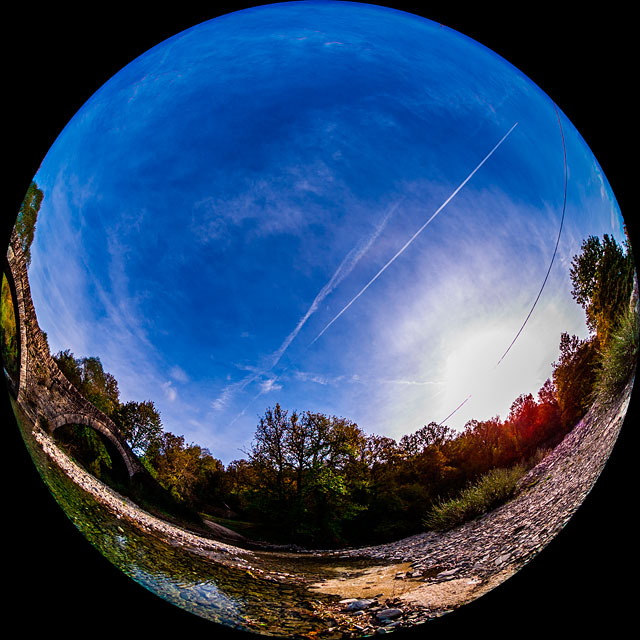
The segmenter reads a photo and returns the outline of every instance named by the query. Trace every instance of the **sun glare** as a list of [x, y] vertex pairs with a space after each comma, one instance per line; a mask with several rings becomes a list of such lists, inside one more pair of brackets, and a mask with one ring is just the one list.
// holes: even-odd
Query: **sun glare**
[[446, 423], [460, 429], [469, 418], [485, 419], [498, 415], [504, 419], [514, 399], [523, 393], [535, 392], [540, 384], [538, 367], [531, 363], [536, 363], [539, 346], [535, 336], [522, 334], [518, 342], [503, 361], [498, 365], [498, 361], [508, 346], [504, 338], [510, 334], [505, 327], [495, 325], [488, 329], [469, 329], [447, 359], [445, 367], [445, 388], [441, 405], [445, 413], [440, 419], [451, 413], [468, 398], [462, 407]]

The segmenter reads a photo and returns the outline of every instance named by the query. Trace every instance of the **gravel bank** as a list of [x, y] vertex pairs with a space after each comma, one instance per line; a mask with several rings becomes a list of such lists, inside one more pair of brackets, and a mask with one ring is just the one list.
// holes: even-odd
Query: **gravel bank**
[[[369, 547], [336, 551], [311, 551], [305, 554], [327, 559], [333, 566], [336, 578], [310, 584], [311, 591], [334, 594], [343, 600], [323, 612], [336, 623], [329, 629], [334, 638], [338, 628], [346, 636], [366, 635], [372, 632], [383, 633], [439, 616], [479, 597], [503, 582], [531, 560], [560, 531], [582, 503], [596, 481], [611, 453], [628, 408], [632, 386], [631, 382], [616, 404], [606, 407], [594, 407], [564, 440], [520, 481], [516, 497], [493, 512], [448, 532], [426, 532], [392, 543]], [[262, 567], [261, 555], [227, 543], [206, 538], [164, 521], [142, 510], [129, 500], [111, 489], [80, 468], [58, 449], [51, 437], [36, 427], [33, 434], [44, 450], [75, 482], [121, 518], [125, 518], [148, 533], [229, 566], [249, 569], [267, 579], [309, 583], [309, 578]], [[346, 568], [342, 574], [335, 560], [368, 557], [372, 566], [357, 572]], [[364, 602], [362, 606], [352, 606], [353, 601]]]

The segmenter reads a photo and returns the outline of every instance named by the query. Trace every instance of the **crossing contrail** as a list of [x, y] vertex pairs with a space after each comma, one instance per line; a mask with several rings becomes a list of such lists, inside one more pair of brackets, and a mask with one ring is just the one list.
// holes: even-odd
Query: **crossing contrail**
[[[231, 394], [235, 390], [243, 390], [247, 386], [270, 372], [274, 369], [312, 314], [316, 312], [322, 302], [354, 269], [362, 257], [366, 254], [382, 232], [392, 215], [402, 203], [406, 197], [402, 197], [392, 205], [370, 235], [353, 247], [338, 267], [328, 282], [324, 285], [294, 329], [285, 339], [277, 350], [271, 355], [271, 364], [265, 368], [257, 369], [250, 375], [238, 383], [234, 383], [225, 388], [220, 396], [213, 404], [214, 408], [222, 408]], [[271, 385], [261, 389], [258, 393], [236, 417], [227, 426], [233, 425], [239, 417], [243, 415], [251, 404], [271, 388], [289, 367], [287, 367], [284, 371], [267, 381]]]
[[283, 342], [280, 347], [273, 355], [272, 369], [274, 368], [311, 315], [316, 312], [322, 302], [351, 272], [377, 239], [386, 225], [390, 217], [406, 198], [402, 197], [391, 206], [372, 234], [349, 252], [331, 278], [318, 293], [305, 314], [299, 321], [294, 329]]
[[484, 158], [448, 197], [432, 215], [414, 234], [403, 246], [376, 274], [343, 308], [322, 330], [309, 345], [314, 344], [340, 316], [344, 314], [348, 309], [383, 273], [410, 245], [457, 194], [492, 155], [510, 134], [519, 122], [516, 122], [510, 129]]

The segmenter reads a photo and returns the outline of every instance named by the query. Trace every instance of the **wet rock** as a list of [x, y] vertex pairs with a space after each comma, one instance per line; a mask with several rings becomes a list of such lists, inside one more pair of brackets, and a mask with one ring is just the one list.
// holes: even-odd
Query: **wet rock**
[[358, 599], [348, 604], [346, 608], [347, 611], [357, 611], [367, 609], [372, 605], [375, 601], [371, 599]]
[[403, 612], [401, 609], [393, 608], [389, 608], [378, 612], [376, 615], [376, 620], [379, 622], [384, 623], [385, 621], [392, 620], [401, 616]]

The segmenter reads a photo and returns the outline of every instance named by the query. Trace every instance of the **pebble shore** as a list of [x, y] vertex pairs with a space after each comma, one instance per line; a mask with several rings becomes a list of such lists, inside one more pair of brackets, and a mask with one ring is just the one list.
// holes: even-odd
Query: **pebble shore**
[[[482, 517], [447, 532], [425, 532], [392, 543], [362, 548], [333, 551], [308, 551], [312, 556], [329, 559], [369, 558], [374, 569], [362, 588], [352, 572], [329, 583], [310, 583], [309, 578], [264, 567], [261, 554], [196, 534], [151, 515], [86, 472], [69, 459], [39, 427], [34, 428], [34, 438], [70, 478], [120, 518], [125, 518], [145, 532], [226, 565], [248, 570], [257, 577], [273, 581], [305, 583], [311, 588], [338, 596], [342, 599], [318, 612], [326, 621], [323, 637], [353, 637], [387, 633], [398, 628], [411, 626], [441, 615], [477, 598], [501, 583], [520, 569], [554, 538], [575, 512], [595, 483], [610, 455], [625, 417], [633, 384], [632, 380], [617, 402], [607, 407], [594, 407], [560, 444], [520, 480], [516, 495], [511, 501]], [[403, 569], [390, 574], [396, 566]]]

